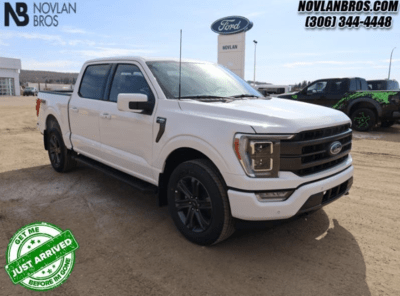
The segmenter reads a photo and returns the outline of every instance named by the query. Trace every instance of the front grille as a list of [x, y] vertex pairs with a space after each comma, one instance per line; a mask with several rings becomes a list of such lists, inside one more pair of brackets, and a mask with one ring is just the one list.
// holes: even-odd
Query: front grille
[[294, 138], [291, 139], [291, 141], [302, 141], [313, 140], [327, 137], [337, 135], [349, 130], [350, 128], [350, 124], [346, 124], [344, 125], [343, 125], [332, 127], [327, 128], [308, 131], [306, 131], [296, 134]]
[[[305, 176], [326, 170], [335, 166], [345, 161], [346, 160], [351, 149], [352, 141], [352, 131], [349, 124], [335, 127], [303, 132], [296, 135], [291, 140], [282, 140], [280, 149], [281, 153], [280, 164], [281, 164], [280, 171], [290, 171], [300, 176]], [[338, 155], [331, 155], [329, 151], [333, 142], [340, 142], [342, 145], [342, 149]]]

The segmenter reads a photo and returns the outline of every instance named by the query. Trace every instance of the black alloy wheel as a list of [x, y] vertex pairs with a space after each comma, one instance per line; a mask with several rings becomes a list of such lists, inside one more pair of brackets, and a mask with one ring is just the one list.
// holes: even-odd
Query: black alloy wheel
[[60, 173], [67, 172], [75, 168], [77, 164], [75, 159], [73, 157], [74, 153], [70, 150], [68, 150], [64, 143], [63, 139], [61, 135], [61, 130], [57, 122], [52, 120], [47, 124], [48, 128], [47, 130], [46, 145], [50, 161], [53, 169]]
[[49, 141], [49, 154], [52, 165], [58, 168], [61, 166], [62, 162], [62, 153], [61, 146], [60, 142], [54, 133], [52, 134], [51, 135]]
[[376, 122], [376, 118], [375, 114], [371, 109], [363, 108], [362, 109], [358, 109], [354, 112], [351, 114], [352, 126], [354, 130], [359, 131], [369, 131], [375, 126]]
[[197, 233], [206, 231], [212, 222], [212, 205], [210, 196], [203, 184], [200, 181], [193, 177], [183, 177], [178, 183], [175, 192], [175, 206], [179, 217], [182, 223], [190, 230]]
[[229, 237], [234, 231], [234, 221], [231, 214], [229, 202], [227, 194], [227, 187], [221, 175], [218, 170], [212, 162], [206, 159], [195, 159], [179, 164], [174, 170], [169, 178], [168, 187], [168, 207], [173, 221], [180, 232], [191, 242], [201, 245], [210, 245], [218, 243]]

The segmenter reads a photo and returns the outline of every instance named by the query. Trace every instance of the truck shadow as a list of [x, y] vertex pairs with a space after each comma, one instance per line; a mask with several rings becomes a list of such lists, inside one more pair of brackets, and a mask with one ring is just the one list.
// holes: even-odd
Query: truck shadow
[[[371, 295], [366, 280], [366, 266], [362, 252], [354, 236], [339, 223], [337, 219], [330, 220], [323, 208], [317, 212], [277, 223], [255, 224], [252, 230], [251, 224], [236, 232], [232, 238], [224, 243], [216, 246], [217, 252], [225, 253], [223, 244], [228, 245], [232, 252], [243, 261], [257, 262], [261, 265], [274, 268], [259, 274], [259, 278], [274, 286], [285, 287], [283, 291], [292, 291], [286, 294], [307, 295]], [[283, 277], [277, 277], [272, 276], [273, 280], [268, 279], [273, 274], [278, 274]]]
[[[0, 173], [0, 253], [5, 254], [8, 241], [19, 228], [35, 221], [50, 222], [64, 229], [70, 229], [81, 247], [77, 252], [77, 261], [70, 279], [58, 289], [65, 294], [83, 295], [88, 294], [117, 294], [122, 295], [145, 294], [160, 294], [188, 295], [187, 291], [194, 295], [371, 295], [366, 280], [366, 267], [362, 252], [354, 236], [338, 221], [327, 216], [324, 210], [276, 225], [260, 225], [240, 230], [227, 240], [212, 247], [203, 247], [192, 244], [182, 237], [175, 228], [166, 208], [159, 208], [155, 196], [142, 194], [122, 183], [92, 169], [81, 167], [69, 174], [58, 174], [48, 165]], [[0, 285], [12, 293], [14, 286], [5, 276], [0, 278]]]

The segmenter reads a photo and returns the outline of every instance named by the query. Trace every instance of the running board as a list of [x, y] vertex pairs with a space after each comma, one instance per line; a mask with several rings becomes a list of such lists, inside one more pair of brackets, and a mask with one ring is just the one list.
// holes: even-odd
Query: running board
[[158, 187], [154, 185], [139, 179], [108, 166], [99, 162], [89, 158], [82, 155], [77, 155], [72, 157], [78, 162], [95, 169], [107, 175], [114, 177], [114, 178], [124, 182], [138, 190], [142, 192], [149, 193], [158, 193]]

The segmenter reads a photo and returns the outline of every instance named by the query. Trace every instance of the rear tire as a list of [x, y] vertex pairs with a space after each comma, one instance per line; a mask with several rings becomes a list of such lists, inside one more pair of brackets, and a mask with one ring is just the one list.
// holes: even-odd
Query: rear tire
[[49, 130], [47, 133], [47, 141], [48, 153], [51, 164], [54, 170], [61, 173], [67, 172], [75, 168], [77, 164], [73, 157], [73, 152], [67, 149], [62, 138], [61, 134], [61, 130], [57, 122], [53, 121], [49, 121]]
[[381, 122], [381, 127], [385, 128], [393, 126], [395, 123], [395, 121], [393, 120], [386, 120]]
[[209, 245], [218, 243], [226, 239], [235, 231], [234, 226], [234, 222], [230, 210], [226, 187], [222, 178], [211, 162], [204, 159], [198, 159], [196, 160], [188, 161], [181, 164], [175, 169], [171, 175], [168, 186], [168, 203], [169, 211], [174, 222], [179, 231], [191, 242], [201, 245]]
[[362, 109], [358, 109], [351, 114], [352, 126], [354, 130], [359, 131], [369, 131], [375, 126], [376, 122], [376, 118], [375, 114], [371, 109], [363, 108]]

